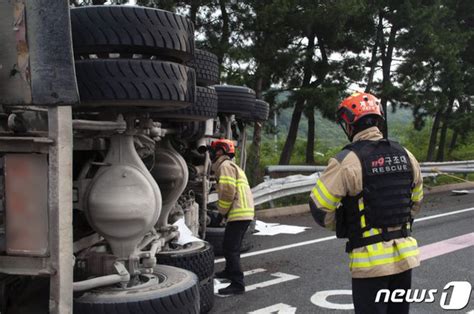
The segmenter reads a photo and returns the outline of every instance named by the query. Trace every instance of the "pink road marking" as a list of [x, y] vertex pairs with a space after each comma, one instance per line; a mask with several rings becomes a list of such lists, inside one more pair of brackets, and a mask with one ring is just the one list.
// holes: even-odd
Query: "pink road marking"
[[420, 254], [421, 260], [425, 260], [442, 255], [462, 249], [472, 246], [474, 246], [474, 232], [445, 240], [420, 247]]

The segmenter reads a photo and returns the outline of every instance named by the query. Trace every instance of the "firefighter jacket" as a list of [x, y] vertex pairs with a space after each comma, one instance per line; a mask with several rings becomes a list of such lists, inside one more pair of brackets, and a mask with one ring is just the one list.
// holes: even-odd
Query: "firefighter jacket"
[[[310, 204], [312, 214], [318, 224], [336, 232], [336, 209], [340, 206], [342, 201], [350, 198], [354, 198], [361, 195], [363, 190], [363, 172], [361, 162], [358, 157], [353, 151], [345, 149], [329, 161], [328, 166], [321, 175], [311, 193]], [[416, 240], [410, 236], [387, 240], [355, 248], [349, 247], [350, 270], [353, 278], [366, 278], [384, 276], [400, 273], [419, 265], [419, 252]], [[416, 215], [420, 208], [420, 204], [423, 198], [423, 183], [420, 168], [416, 159], [409, 151], [405, 150], [408, 157], [411, 171], [410, 177], [413, 181], [409, 188], [411, 189], [411, 219]], [[372, 127], [357, 133], [352, 141], [378, 141], [384, 137], [377, 127]], [[359, 217], [360, 228], [363, 230], [362, 239], [382, 234], [382, 228], [373, 228], [367, 229], [365, 216], [362, 213]], [[356, 206], [360, 211], [364, 210], [364, 197], [359, 197]], [[396, 231], [403, 228], [399, 227], [389, 227], [387, 231]], [[411, 224], [407, 222], [406, 228], [411, 228]]]
[[227, 156], [223, 155], [218, 158], [211, 167], [217, 177], [218, 207], [219, 212], [226, 217], [228, 222], [232, 221], [253, 220], [255, 214], [252, 193], [245, 174], [243, 170], [239, 167]]

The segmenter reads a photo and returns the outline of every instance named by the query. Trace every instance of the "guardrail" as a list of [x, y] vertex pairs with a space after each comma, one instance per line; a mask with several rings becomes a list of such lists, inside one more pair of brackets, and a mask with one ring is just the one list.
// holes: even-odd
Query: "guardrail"
[[[264, 182], [252, 188], [255, 205], [259, 205], [282, 197], [289, 196], [301, 193], [310, 192], [314, 186], [319, 175], [327, 167], [323, 166], [289, 165], [281, 166], [267, 166], [265, 171], [267, 175]], [[474, 160], [468, 161], [432, 162], [419, 163], [423, 177], [431, 177], [439, 175], [439, 173], [462, 173], [460, 174], [474, 173]], [[300, 174], [296, 175], [292, 175], [282, 178], [273, 179], [268, 176], [272, 173], [292, 173], [290, 172], [313, 173], [313, 174], [306, 176]]]
[[[258, 205], [284, 197], [311, 191], [319, 177], [319, 173], [315, 173], [309, 176], [299, 175], [294, 175], [283, 178], [274, 179], [270, 179], [252, 188], [252, 192], [254, 200], [254, 204]], [[211, 203], [218, 201], [217, 193], [209, 194], [208, 202]]]
[[[435, 173], [438, 171], [450, 173], [469, 173], [474, 172], [474, 160], [467, 161], [460, 161], [438, 162], [425, 162], [419, 164], [423, 173]], [[324, 171], [325, 166], [294, 165], [293, 165], [274, 165], [265, 167], [265, 173], [268, 177], [276, 173], [288, 173], [307, 174]]]
[[[282, 166], [266, 166], [266, 172], [265, 181], [252, 189], [255, 205], [259, 205], [271, 201], [296, 194], [310, 192], [314, 186], [320, 174], [327, 167], [323, 166], [289, 165]], [[462, 173], [460, 174], [474, 173], [474, 160], [468, 161], [432, 162], [420, 163], [423, 178], [436, 176], [440, 173]], [[312, 173], [309, 175], [304, 175], [300, 174], [287, 176], [282, 178], [270, 178], [271, 173]], [[218, 198], [216, 194], [209, 195], [209, 203], [216, 202]]]

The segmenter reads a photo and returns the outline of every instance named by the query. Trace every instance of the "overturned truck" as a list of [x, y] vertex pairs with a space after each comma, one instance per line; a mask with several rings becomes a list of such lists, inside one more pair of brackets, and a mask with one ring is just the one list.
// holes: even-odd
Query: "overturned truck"
[[219, 69], [216, 55], [194, 48], [194, 25], [184, 17], [167, 11], [129, 6], [100, 6], [69, 8], [67, 1], [1, 1], [0, 6], [0, 38], [2, 42], [0, 53], [0, 313], [41, 312], [62, 313], [189, 313], [208, 312], [213, 306], [214, 253], [212, 245], [205, 241], [184, 241], [180, 235], [186, 229], [196, 238], [212, 240], [219, 251], [219, 236], [223, 230], [208, 205], [208, 196], [214, 186], [207, 147], [213, 138], [228, 137], [237, 141], [241, 151], [241, 164], [245, 164], [245, 125], [268, 118], [268, 103], [255, 100], [255, 93], [247, 87], [219, 85]]

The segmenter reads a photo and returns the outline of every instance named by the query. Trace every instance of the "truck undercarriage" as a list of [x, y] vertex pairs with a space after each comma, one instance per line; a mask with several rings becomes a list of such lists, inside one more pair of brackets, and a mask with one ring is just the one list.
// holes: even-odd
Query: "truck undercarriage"
[[215, 214], [208, 207], [208, 196], [214, 184], [210, 168], [211, 162], [207, 147], [214, 138], [228, 137], [237, 141], [242, 149], [241, 164], [245, 163], [245, 124], [268, 118], [268, 104], [255, 102], [255, 92], [245, 87], [219, 85], [219, 70], [216, 56], [194, 48], [194, 26], [185, 18], [170, 12], [136, 7], [109, 6], [69, 8], [67, 1], [55, 1], [46, 5], [42, 0], [0, 1], [0, 37], [4, 44], [0, 56], [0, 313], [26, 312], [30, 309], [60, 313], [102, 313], [110, 310], [134, 313], [208, 312], [213, 306], [213, 279], [214, 252], [209, 242], [195, 241], [180, 243], [179, 221], [183, 221], [194, 236], [205, 239], [207, 226], [215, 228]]

